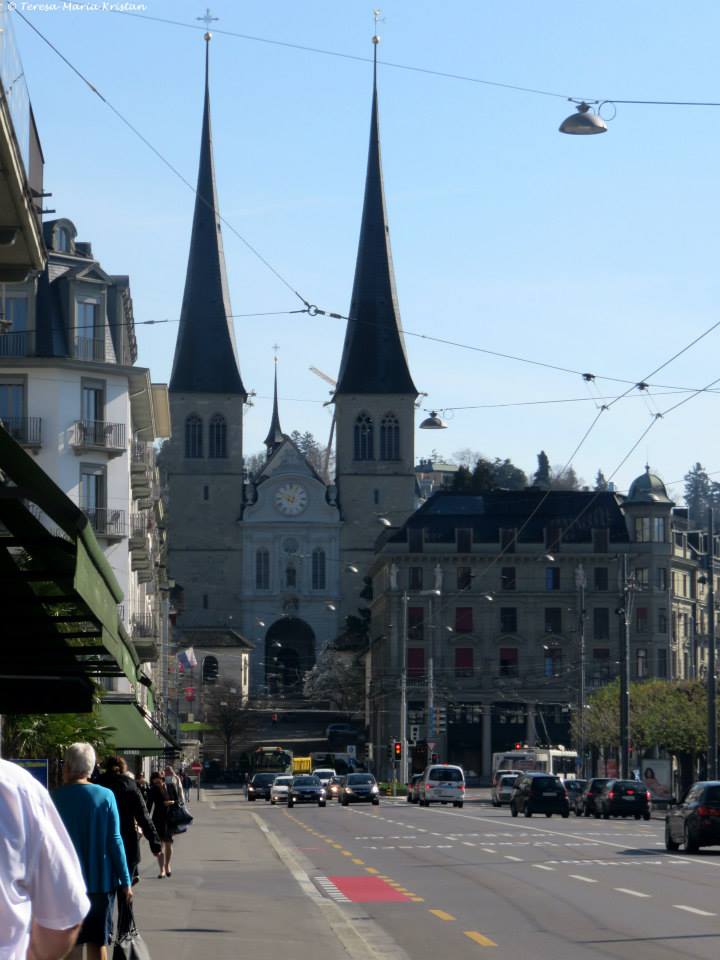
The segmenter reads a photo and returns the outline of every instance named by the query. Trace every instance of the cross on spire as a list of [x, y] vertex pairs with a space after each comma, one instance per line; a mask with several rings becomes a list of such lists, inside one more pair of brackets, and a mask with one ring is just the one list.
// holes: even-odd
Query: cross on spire
[[211, 12], [209, 7], [207, 7], [204, 16], [197, 17], [196, 20], [204, 22], [208, 32], [212, 23], [219, 20], [219, 18], [212, 16]]

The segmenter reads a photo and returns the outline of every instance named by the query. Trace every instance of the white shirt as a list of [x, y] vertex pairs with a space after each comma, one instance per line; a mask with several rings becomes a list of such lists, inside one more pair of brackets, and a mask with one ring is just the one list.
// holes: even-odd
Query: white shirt
[[18, 765], [0, 759], [0, 960], [26, 960], [32, 921], [50, 930], [65, 930], [82, 922], [90, 907], [78, 858], [69, 836], [48, 793], [42, 785]]

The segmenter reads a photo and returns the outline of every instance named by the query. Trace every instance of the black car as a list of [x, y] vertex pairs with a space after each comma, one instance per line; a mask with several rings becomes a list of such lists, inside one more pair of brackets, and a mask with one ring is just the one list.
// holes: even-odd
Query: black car
[[368, 773], [354, 773], [348, 775], [341, 790], [340, 800], [343, 806], [347, 806], [351, 803], [358, 802], [370, 802], [374, 805], [379, 805], [379, 788], [373, 775]]
[[597, 817], [595, 802], [597, 797], [609, 780], [609, 778], [592, 778], [588, 783], [579, 802], [582, 815], [589, 817], [592, 813]]
[[595, 818], [601, 816], [608, 820], [610, 816], [618, 817], [634, 816], [638, 821], [641, 817], [646, 820], [650, 820], [650, 794], [644, 783], [634, 780], [625, 780], [611, 779], [605, 785], [601, 792], [595, 799]]
[[300, 775], [294, 777], [288, 791], [288, 799], [287, 803], [288, 807], [292, 807], [296, 804], [303, 803], [317, 803], [318, 807], [326, 807], [326, 793], [319, 778], [313, 775]]
[[670, 810], [666, 816], [665, 829], [665, 846], [668, 851], [676, 851], [682, 843], [686, 853], [696, 853], [701, 846], [720, 845], [720, 781], [701, 781], [692, 785], [683, 802]]
[[278, 771], [270, 773], [257, 773], [252, 776], [247, 786], [247, 801], [253, 801], [260, 798], [270, 801], [270, 791]]
[[570, 808], [576, 815], [580, 816], [582, 812], [582, 798], [587, 782], [586, 780], [580, 779], [564, 780], [563, 784], [568, 795]]
[[406, 799], [408, 803], [418, 803], [419, 787], [423, 780], [423, 773], [412, 775], [407, 787], [407, 794]]
[[517, 817], [521, 811], [525, 817], [530, 817], [534, 813], [543, 813], [550, 818], [554, 812], [565, 818], [569, 817], [569, 801], [565, 788], [560, 780], [555, 776], [539, 772], [526, 772], [515, 781], [510, 802], [510, 809], [512, 817]]

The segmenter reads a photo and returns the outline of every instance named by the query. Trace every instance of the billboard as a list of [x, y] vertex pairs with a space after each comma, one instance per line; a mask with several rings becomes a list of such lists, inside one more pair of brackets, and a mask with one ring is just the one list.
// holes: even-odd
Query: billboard
[[672, 768], [670, 759], [660, 759], [648, 758], [643, 760], [640, 769], [640, 778], [650, 792], [652, 801], [659, 800], [668, 801], [672, 796]]

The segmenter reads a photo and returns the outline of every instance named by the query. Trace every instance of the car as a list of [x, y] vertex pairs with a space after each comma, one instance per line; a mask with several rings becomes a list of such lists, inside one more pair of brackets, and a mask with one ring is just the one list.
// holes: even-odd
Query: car
[[326, 792], [318, 776], [305, 774], [293, 777], [287, 795], [287, 806], [291, 808], [296, 804], [303, 803], [316, 803], [320, 807], [326, 807]]
[[501, 776], [491, 789], [491, 801], [493, 806], [500, 807], [504, 802], [509, 804], [512, 794], [512, 789], [519, 775], [514, 773], [508, 773]]
[[277, 771], [269, 773], [257, 773], [252, 776], [247, 786], [246, 795], [248, 801], [256, 801], [259, 797], [269, 801], [271, 788], [274, 781], [278, 775]]
[[329, 724], [326, 729], [326, 738], [329, 740], [334, 740], [346, 738], [353, 742], [360, 736], [362, 732], [360, 728], [354, 724], [349, 722], [340, 722]]
[[591, 778], [588, 782], [578, 803], [580, 805], [582, 815], [588, 817], [592, 814], [596, 815], [595, 802], [597, 797], [608, 782], [609, 778]]
[[346, 775], [345, 782], [341, 790], [340, 801], [343, 806], [347, 806], [351, 803], [358, 802], [370, 802], [374, 805], [379, 805], [379, 789], [374, 776], [369, 773], [354, 773]]
[[288, 790], [293, 778], [291, 775], [280, 775], [275, 777], [270, 790], [270, 801], [273, 806], [279, 801], [287, 801]]
[[425, 769], [419, 788], [418, 801], [421, 806], [429, 807], [431, 803], [440, 803], [444, 805], [451, 802], [453, 806], [461, 808], [464, 802], [465, 792], [465, 781], [463, 769], [459, 766], [447, 764], [432, 764]]
[[670, 809], [666, 816], [665, 825], [665, 846], [668, 851], [676, 851], [682, 843], [685, 853], [696, 853], [700, 847], [720, 845], [720, 781], [699, 781], [693, 784], [681, 804]]
[[567, 792], [571, 811], [580, 816], [582, 812], [582, 797], [587, 781], [583, 779], [574, 779], [570, 780], [563, 780], [563, 784]]
[[334, 768], [316, 768], [312, 770], [312, 775], [317, 777], [322, 783], [324, 787], [334, 778], [338, 776]]
[[417, 803], [419, 799], [419, 785], [422, 781], [423, 777], [421, 773], [412, 775], [407, 787], [406, 799], [408, 803]]
[[501, 777], [508, 775], [520, 776], [526, 771], [518, 769], [504, 769], [500, 768], [495, 771], [492, 778], [491, 789], [497, 786]]
[[541, 772], [527, 772], [518, 778], [513, 786], [510, 804], [510, 812], [513, 817], [517, 817], [521, 811], [525, 817], [531, 817], [533, 813], [543, 813], [550, 818], [554, 813], [559, 814], [564, 818], [568, 818], [570, 810], [568, 796], [564, 786], [557, 776]]
[[651, 796], [644, 783], [637, 780], [630, 780], [610, 779], [595, 800], [595, 818], [600, 816], [604, 818], [634, 816], [638, 821], [641, 817], [646, 820], [650, 820], [650, 800]]
[[345, 776], [335, 776], [325, 786], [327, 799], [336, 799], [339, 801], [341, 798], [341, 790], [345, 780]]

